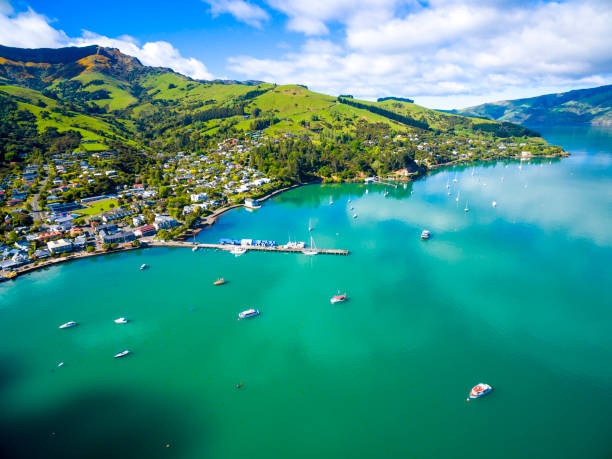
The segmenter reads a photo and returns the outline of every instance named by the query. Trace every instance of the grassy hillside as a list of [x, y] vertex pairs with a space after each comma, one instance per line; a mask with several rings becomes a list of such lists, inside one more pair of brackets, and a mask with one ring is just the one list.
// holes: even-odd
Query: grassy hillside
[[577, 125], [581, 124], [604, 125], [612, 125], [612, 85], [608, 85], [590, 89], [570, 91], [565, 93], [551, 94], [530, 98], [501, 101], [453, 111], [457, 113], [463, 115], [484, 117], [500, 121], [505, 121], [527, 125]]
[[[196, 81], [167, 69], [143, 66], [137, 59], [121, 54], [118, 50], [98, 47], [74, 48], [55, 50], [23, 50], [0, 46], [0, 97], [10, 122], [3, 127], [7, 132], [24, 117], [31, 138], [33, 125], [40, 135], [38, 140], [31, 140], [41, 149], [50, 148], [49, 139], [55, 139], [53, 145], [89, 152], [108, 150], [151, 153], [182, 151], [204, 152], [226, 138], [251, 136], [292, 143], [292, 148], [302, 148], [314, 155], [323, 155], [331, 149], [344, 160], [327, 158], [337, 170], [347, 157], [367, 148], [378, 151], [374, 156], [364, 154], [352, 167], [357, 170], [370, 163], [401, 164], [391, 158], [376, 158], [382, 150], [392, 150], [395, 144], [381, 141], [400, 135], [419, 136], [430, 145], [457, 143], [466, 145], [469, 139], [480, 139], [483, 145], [498, 138], [526, 138], [537, 134], [519, 126], [440, 112], [418, 106], [407, 100], [390, 99], [373, 102], [334, 97], [314, 92], [300, 85], [276, 85], [260, 82]], [[453, 149], [441, 148], [440, 153], [427, 147], [428, 154], [439, 162], [447, 159]], [[6, 147], [1, 154], [14, 157], [19, 148]], [[282, 163], [285, 153], [272, 149], [266, 154], [277, 155]], [[56, 133], [68, 136], [69, 141], [60, 140]], [[319, 160], [312, 157], [311, 166]]]

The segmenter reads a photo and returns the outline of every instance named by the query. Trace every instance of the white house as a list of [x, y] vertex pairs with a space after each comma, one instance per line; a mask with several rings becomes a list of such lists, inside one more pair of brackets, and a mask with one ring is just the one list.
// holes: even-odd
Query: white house
[[199, 193], [195, 194], [191, 194], [191, 202], [201, 202], [206, 200], [208, 196], [207, 195], [206, 193]]
[[72, 251], [73, 247], [72, 243], [70, 241], [63, 239], [56, 240], [52, 240], [47, 243], [48, 250], [52, 253], [59, 253], [68, 252]]

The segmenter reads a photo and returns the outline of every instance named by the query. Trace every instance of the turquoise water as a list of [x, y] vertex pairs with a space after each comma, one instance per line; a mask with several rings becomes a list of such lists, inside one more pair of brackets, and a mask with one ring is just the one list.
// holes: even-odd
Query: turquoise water
[[[309, 186], [280, 195], [255, 212], [232, 211], [198, 239], [213, 243], [220, 237], [309, 240], [308, 223], [317, 247], [350, 249], [349, 257], [252, 253], [236, 258], [224, 252], [152, 249], [79, 261], [36, 272], [0, 286], [0, 454], [5, 457], [335, 458], [339, 457], [496, 458], [537, 457], [543, 458], [610, 457], [612, 450], [609, 430], [612, 420], [612, 308], [612, 128], [546, 128], [545, 137], [572, 152], [571, 158], [533, 163], [501, 162], [443, 170], [398, 190], [361, 185]], [[467, 391], [478, 382], [487, 382], [496, 388], [489, 396], [466, 404]], [[237, 322], [236, 313], [251, 306], [261, 310], [259, 318]], [[347, 303], [331, 306], [328, 299], [339, 290], [349, 295]], [[57, 326], [73, 319], [81, 324], [76, 328], [60, 331]], [[111, 356], [127, 347], [134, 353], [117, 361]], [[433, 237], [424, 243], [419, 238], [422, 229], [432, 230]], [[221, 275], [230, 283], [216, 288], [211, 283]], [[120, 315], [131, 319], [125, 326], [112, 323]], [[148, 271], [138, 271], [143, 262], [151, 266]]]

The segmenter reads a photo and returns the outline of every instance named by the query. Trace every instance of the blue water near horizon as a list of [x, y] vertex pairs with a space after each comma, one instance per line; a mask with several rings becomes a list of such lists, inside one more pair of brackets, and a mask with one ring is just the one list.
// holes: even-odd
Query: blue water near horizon
[[[607, 427], [612, 422], [611, 313], [612, 247], [612, 128], [540, 128], [546, 140], [564, 146], [572, 155], [562, 160], [504, 161], [447, 168], [398, 189], [363, 184], [308, 186], [281, 194], [256, 211], [233, 210], [197, 238], [212, 243], [222, 237], [309, 241], [309, 224], [317, 247], [349, 249], [349, 256], [248, 253], [238, 258], [218, 250], [150, 249], [83, 260], [32, 273], [0, 286], [0, 403], [0, 452], [3, 457], [295, 457], [540, 458], [609, 457], [612, 449]], [[469, 389], [478, 382], [490, 383], [495, 390], [483, 399], [465, 403]], [[250, 321], [236, 321], [237, 312], [255, 306], [262, 315]], [[348, 293], [349, 301], [332, 307], [328, 299], [338, 291]], [[111, 356], [128, 347], [134, 354], [117, 361]], [[80, 326], [58, 331], [57, 325], [75, 319]], [[122, 315], [132, 320], [122, 327], [111, 321]], [[230, 282], [221, 288], [211, 285], [221, 275]], [[419, 240], [423, 228], [433, 231], [430, 241]], [[142, 262], [152, 269], [139, 272]]]

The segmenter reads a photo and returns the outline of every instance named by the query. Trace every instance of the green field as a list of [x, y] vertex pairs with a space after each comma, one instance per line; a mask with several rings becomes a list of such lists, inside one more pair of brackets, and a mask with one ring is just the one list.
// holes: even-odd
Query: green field
[[[96, 215], [118, 208], [119, 206], [118, 200], [112, 198], [93, 202], [88, 204], [88, 208], [77, 211], [75, 213], [85, 216], [92, 216]], [[113, 205], [111, 208], [111, 203]]]

